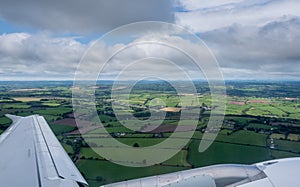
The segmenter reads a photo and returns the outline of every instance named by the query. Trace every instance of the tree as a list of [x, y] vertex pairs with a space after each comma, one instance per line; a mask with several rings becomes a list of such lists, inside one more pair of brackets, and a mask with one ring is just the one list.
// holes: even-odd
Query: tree
[[138, 143], [134, 143], [133, 146], [134, 147], [139, 147], [139, 144]]
[[103, 177], [101, 176], [97, 176], [96, 179], [97, 181], [101, 182], [103, 179]]

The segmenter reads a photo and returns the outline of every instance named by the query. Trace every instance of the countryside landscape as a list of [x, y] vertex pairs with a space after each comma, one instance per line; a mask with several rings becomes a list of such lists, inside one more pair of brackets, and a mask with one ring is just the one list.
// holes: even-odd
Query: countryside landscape
[[[81, 123], [87, 126], [83, 131], [79, 131], [74, 118], [72, 103], [72, 90], [76, 89], [71, 81], [1, 81], [0, 86], [0, 134], [12, 123], [4, 114], [12, 114], [22, 116], [37, 114], [44, 116], [63, 147], [92, 187], [119, 181], [160, 174], [223, 163], [234, 163], [249, 164], [272, 159], [300, 156], [300, 82], [288, 81], [226, 81], [227, 97], [225, 119], [216, 140], [206, 151], [199, 153], [198, 147], [206, 128], [211, 111], [215, 109], [211, 104], [210, 90], [206, 82], [198, 81], [194, 82], [197, 92], [196, 96], [199, 100], [200, 106], [190, 103], [190, 107], [198, 107], [201, 111], [196, 129], [189, 143], [173, 157], [162, 163], [153, 166], [136, 168], [117, 165], [97, 154], [94, 150], [101, 149], [122, 149], [122, 147], [111, 147], [105, 135], [99, 130], [100, 126], [82, 118]], [[175, 132], [182, 110], [189, 110], [181, 106], [180, 98], [184, 97], [188, 100], [190, 95], [177, 95], [175, 90], [169, 83], [161, 81], [143, 81], [136, 84], [132, 90], [128, 100], [115, 100], [111, 98], [113, 81], [101, 81], [95, 87], [96, 92], [95, 97], [98, 117], [108, 133], [118, 141], [133, 147], [147, 147], [160, 143], [173, 134], [179, 138], [185, 133], [194, 129], [189, 128], [190, 119], [181, 119], [184, 126]], [[166, 116], [161, 125], [152, 131], [134, 131], [125, 127], [116, 117], [112, 108], [113, 103], [121, 108], [128, 101], [130, 108], [129, 112], [138, 119], [145, 120], [150, 117], [149, 107], [155, 107], [158, 112], [162, 111], [166, 112]], [[157, 97], [166, 103], [166, 107], [154, 102]], [[133, 123], [129, 118], [126, 123]], [[117, 89], [126, 89], [126, 83], [125, 86]]]

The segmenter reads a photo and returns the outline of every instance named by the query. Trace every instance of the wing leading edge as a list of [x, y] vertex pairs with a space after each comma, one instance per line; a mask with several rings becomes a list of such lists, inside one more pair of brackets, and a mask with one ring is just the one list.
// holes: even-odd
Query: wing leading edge
[[34, 115], [26, 117], [22, 117], [10, 115], [6, 116], [13, 120], [13, 124], [0, 136], [0, 177], [1, 185], [13, 187], [22, 186], [41, 187], [39, 186], [48, 187], [85, 187], [89, 186], [58, 141], [43, 117], [38, 115]]

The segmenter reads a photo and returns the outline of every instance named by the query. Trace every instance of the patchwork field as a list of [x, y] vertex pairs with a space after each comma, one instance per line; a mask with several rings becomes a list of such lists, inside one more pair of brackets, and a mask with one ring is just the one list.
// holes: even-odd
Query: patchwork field
[[[215, 164], [232, 163], [250, 164], [271, 159], [300, 156], [300, 84], [292, 82], [279, 83], [227, 82], [227, 105], [225, 118], [222, 128], [213, 144], [205, 152], [199, 153], [198, 148], [201, 141], [209, 120], [211, 111], [219, 106], [212, 106], [212, 102], [207, 84], [200, 82], [195, 83], [198, 93], [177, 95], [175, 89], [166, 82], [144, 82], [135, 86], [130, 95], [129, 99], [124, 97], [122, 93], [127, 86], [121, 86], [115, 90], [121, 94], [121, 99], [111, 99], [111, 92], [112, 82], [102, 82], [96, 88], [97, 115], [93, 115], [90, 121], [86, 120], [88, 109], [84, 108], [76, 112], [80, 117], [79, 126], [84, 134], [80, 134], [73, 113], [72, 102], [72, 82], [51, 82], [13, 84], [2, 83], [7, 86], [0, 87], [0, 135], [10, 125], [11, 121], [3, 115], [8, 113], [23, 116], [39, 114], [45, 117], [53, 131], [71, 158], [88, 181], [91, 187], [95, 187], [104, 184], [141, 177], [166, 173]], [[159, 164], [143, 168], [125, 167], [110, 162], [94, 151], [100, 150], [118, 154], [120, 159], [124, 156], [119, 151], [156, 145], [170, 137], [173, 134], [174, 140], [163, 149], [176, 149], [179, 141], [186, 140], [186, 145], [173, 157]], [[167, 113], [164, 120], [155, 119], [147, 122], [151, 115], [150, 111]], [[120, 122], [115, 116], [114, 109], [119, 109], [125, 114], [133, 115]], [[196, 108], [201, 111], [196, 129], [193, 127], [192, 114]], [[191, 115], [181, 120], [182, 126], [178, 127], [180, 116], [183, 111], [189, 111]], [[111, 142], [112, 138], [125, 145], [117, 147]], [[106, 131], [100, 128], [99, 119]], [[185, 139], [189, 134], [193, 135], [191, 139]], [[116, 108], [111, 107], [113, 101]], [[179, 83], [183, 88], [185, 84]], [[129, 103], [129, 108], [124, 106]], [[173, 132], [177, 127], [177, 133]], [[89, 105], [94, 103], [83, 103]]]

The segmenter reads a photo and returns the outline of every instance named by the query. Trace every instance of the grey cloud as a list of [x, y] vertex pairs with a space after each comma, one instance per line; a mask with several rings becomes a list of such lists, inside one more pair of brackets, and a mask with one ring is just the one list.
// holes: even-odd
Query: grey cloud
[[[204, 40], [216, 55], [222, 67], [226, 69], [227, 72], [232, 72], [228, 69], [235, 69], [236, 73], [239, 74], [238, 68], [243, 76], [250, 72], [249, 76], [256, 77], [272, 75], [272, 77], [283, 78], [279, 76], [290, 74], [293, 78], [295, 74], [300, 71], [300, 55], [299, 51], [300, 45], [300, 17], [287, 18], [283, 17], [277, 21], [272, 22], [260, 27], [248, 27], [237, 25], [232, 26], [204, 33], [201, 35]], [[245, 73], [241, 71], [245, 69]]]
[[10, 0], [2, 0], [0, 8], [0, 18], [18, 25], [24, 26], [28, 26], [44, 30], [47, 30], [55, 32], [74, 33], [92, 33], [105, 32], [122, 25], [138, 21], [172, 21], [173, 19], [171, 12], [172, 7], [171, 0], [90, 0], [86, 1], [80, 0], [66, 0], [62, 1], [58, 0], [45, 1], [23, 0], [24, 1]]

